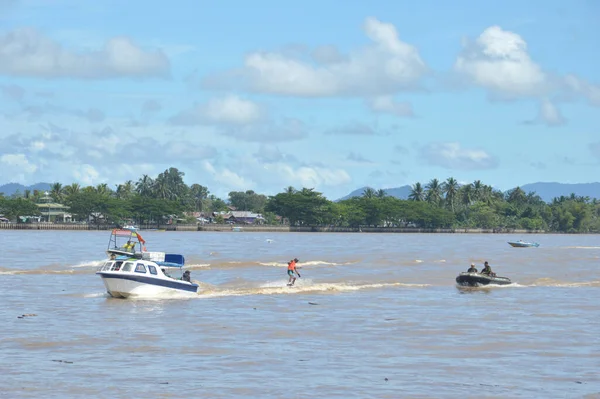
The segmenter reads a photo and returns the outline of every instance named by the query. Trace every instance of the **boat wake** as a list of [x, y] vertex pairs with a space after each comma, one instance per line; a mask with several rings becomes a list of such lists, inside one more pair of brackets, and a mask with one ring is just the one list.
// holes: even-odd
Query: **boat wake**
[[569, 288], [584, 287], [600, 287], [600, 280], [591, 281], [575, 282], [567, 282], [553, 279], [549, 278], [542, 278], [536, 280], [528, 286], [533, 287], [565, 287]]
[[258, 287], [240, 287], [236, 288], [218, 287], [215, 286], [207, 287], [201, 284], [198, 296], [202, 298], [208, 298], [234, 296], [267, 295], [289, 294], [310, 293], [334, 293], [393, 287], [398, 287], [415, 288], [429, 286], [425, 284], [387, 283], [356, 284], [350, 283], [314, 283], [309, 279], [303, 279], [302, 283], [296, 280], [296, 284], [292, 287], [287, 287], [287, 280], [282, 280], [265, 283]]

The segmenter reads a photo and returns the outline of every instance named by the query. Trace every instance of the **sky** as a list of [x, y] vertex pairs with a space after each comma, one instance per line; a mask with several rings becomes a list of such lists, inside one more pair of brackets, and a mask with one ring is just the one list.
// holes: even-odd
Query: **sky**
[[229, 192], [249, 190], [272, 196], [291, 186], [312, 188], [335, 200], [360, 187], [388, 188], [452, 177], [463, 183], [479, 180], [502, 190], [533, 182], [586, 183], [600, 180], [600, 2], [594, 0], [457, 1], [305, 0], [301, 2], [221, 0], [126, 1], [108, 0], [0, 0], [0, 184], [14, 182], [29, 185], [39, 182], [89, 185], [108, 184], [112, 189], [128, 180], [137, 181], [145, 174], [153, 178], [171, 166], [183, 171], [185, 183], [206, 185], [211, 193], [226, 199]]

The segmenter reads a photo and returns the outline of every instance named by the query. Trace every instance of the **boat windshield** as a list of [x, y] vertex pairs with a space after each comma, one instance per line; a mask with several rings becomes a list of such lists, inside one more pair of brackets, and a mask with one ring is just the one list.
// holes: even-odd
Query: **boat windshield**
[[122, 269], [123, 272], [131, 272], [133, 268], [133, 262], [125, 262]]

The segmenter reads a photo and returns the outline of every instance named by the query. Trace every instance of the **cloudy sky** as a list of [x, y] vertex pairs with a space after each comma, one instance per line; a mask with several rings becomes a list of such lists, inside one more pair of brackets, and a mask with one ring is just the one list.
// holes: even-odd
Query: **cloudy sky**
[[314, 188], [334, 200], [359, 187], [387, 188], [453, 176], [461, 182], [479, 179], [503, 190], [535, 181], [588, 182], [600, 180], [600, 3], [594, 0], [466, 1], [388, 1], [174, 0], [169, 2], [146, 0], [0, 0], [0, 184], [48, 182], [91, 184], [107, 183], [111, 186], [149, 174], [151, 178], [172, 165], [185, 173], [185, 183], [201, 183], [223, 198], [229, 191], [250, 190], [274, 195], [288, 186]]

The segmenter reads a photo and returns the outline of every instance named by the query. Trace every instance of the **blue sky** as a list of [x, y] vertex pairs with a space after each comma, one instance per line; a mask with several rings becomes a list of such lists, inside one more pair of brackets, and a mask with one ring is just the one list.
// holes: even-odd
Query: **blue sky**
[[152, 178], [172, 165], [184, 172], [186, 184], [201, 183], [217, 196], [226, 197], [228, 192], [251, 189], [272, 196], [288, 186], [314, 188], [334, 200], [359, 187], [387, 188], [452, 177], [461, 182], [479, 180], [503, 190], [538, 181], [577, 183], [598, 181], [600, 161], [600, 30], [600, 3], [593, 1], [506, 1], [487, 4], [474, 1], [319, 1], [287, 2], [275, 1], [171, 1], [0, 0], [0, 184], [48, 182], [116, 185], [149, 174]]

